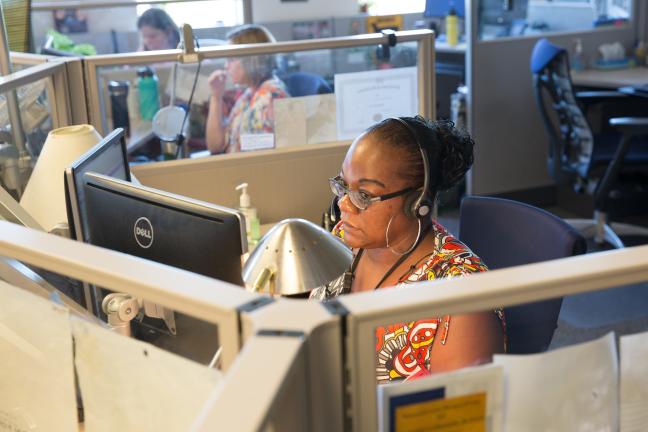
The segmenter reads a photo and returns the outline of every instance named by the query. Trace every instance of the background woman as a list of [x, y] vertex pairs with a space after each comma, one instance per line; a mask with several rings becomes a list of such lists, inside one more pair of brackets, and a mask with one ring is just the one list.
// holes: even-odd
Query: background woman
[[137, 26], [142, 38], [142, 50], [146, 51], [155, 50], [176, 49], [180, 40], [180, 36], [178, 28], [169, 15], [161, 9], [156, 8], [152, 8], [145, 11], [138, 19]]
[[[207, 146], [212, 154], [236, 152], [241, 151], [241, 135], [259, 133], [273, 133], [274, 127], [273, 101], [278, 98], [283, 98], [288, 96], [284, 83], [273, 75], [275, 67], [274, 56], [268, 55], [237, 59], [229, 59], [226, 65], [226, 70], [216, 70], [209, 78], [211, 96], [206, 131]], [[268, 30], [259, 25], [247, 25], [238, 28], [228, 35], [229, 44], [271, 43], [276, 41]], [[227, 75], [234, 84], [245, 87], [245, 91], [236, 101], [227, 118], [223, 116], [225, 85]]]
[[[462, 276], [487, 270], [485, 266], [471, 251], [431, 218], [431, 211], [438, 192], [448, 189], [460, 181], [473, 162], [473, 142], [467, 133], [457, 130], [451, 122], [429, 122], [420, 117], [385, 120], [371, 127], [354, 141], [344, 160], [340, 174], [330, 180], [332, 191], [340, 198], [341, 221], [334, 230], [355, 252], [353, 264], [345, 274], [327, 286], [314, 290], [310, 298], [327, 299], [343, 294], [403, 285], [415, 282]], [[502, 311], [438, 317], [418, 321], [388, 324], [376, 330], [377, 380], [383, 382], [450, 370], [491, 361], [492, 354], [504, 351], [504, 319]]]

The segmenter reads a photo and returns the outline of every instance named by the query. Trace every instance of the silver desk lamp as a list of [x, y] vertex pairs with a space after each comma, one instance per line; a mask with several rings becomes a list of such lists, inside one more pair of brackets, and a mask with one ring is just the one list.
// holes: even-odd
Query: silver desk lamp
[[349, 268], [352, 260], [352, 251], [340, 240], [315, 224], [302, 219], [286, 219], [273, 227], [260, 241], [243, 267], [243, 279], [248, 289], [273, 295], [291, 295], [302, 294], [330, 282], [342, 274]]

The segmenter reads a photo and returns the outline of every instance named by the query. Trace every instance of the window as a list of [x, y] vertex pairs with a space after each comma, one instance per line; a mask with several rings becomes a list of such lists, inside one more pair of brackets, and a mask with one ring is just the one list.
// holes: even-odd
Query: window
[[158, 6], [144, 5], [137, 6], [137, 12], [138, 16], [151, 7], [159, 7], [165, 10], [172, 18], [177, 25], [181, 26], [186, 23], [191, 25], [194, 29], [199, 28], [208, 28], [222, 26], [234, 26], [243, 24], [243, 0], [224, 0], [194, 1], [180, 0], [175, 3], [171, 3]]
[[367, 5], [367, 12], [371, 15], [388, 15], [410, 13], [419, 13], [424, 11], [425, 7], [425, 0], [360, 0], [359, 3]]

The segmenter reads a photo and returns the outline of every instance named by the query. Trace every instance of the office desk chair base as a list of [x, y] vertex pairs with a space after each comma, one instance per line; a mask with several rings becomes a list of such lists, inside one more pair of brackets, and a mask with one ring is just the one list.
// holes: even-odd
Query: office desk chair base
[[573, 227], [588, 240], [592, 240], [598, 245], [608, 244], [617, 250], [626, 246], [619, 236], [638, 236], [645, 237], [648, 244], [648, 228], [622, 223], [613, 223], [609, 224], [596, 219], [565, 219], [565, 221]]

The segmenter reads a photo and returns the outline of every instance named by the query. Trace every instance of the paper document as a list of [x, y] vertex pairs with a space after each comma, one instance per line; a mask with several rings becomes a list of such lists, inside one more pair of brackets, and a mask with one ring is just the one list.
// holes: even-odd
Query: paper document
[[250, 151], [268, 149], [274, 148], [274, 133], [259, 133], [245, 134], [241, 133], [239, 137], [240, 139], [240, 147], [241, 151]]
[[67, 309], [42, 298], [0, 281], [0, 356], [1, 361], [0, 374], [0, 431], [41, 431], [64, 432], [77, 430], [77, 414], [75, 394], [72, 340]]
[[129, 430], [138, 431], [189, 431], [192, 424], [207, 399], [221, 378], [220, 372], [170, 353], [143, 342], [117, 334], [94, 325], [72, 318], [72, 326], [75, 343], [77, 372], [83, 400], [85, 417], [85, 432]]
[[618, 368], [614, 336], [612, 332], [600, 339], [544, 353], [529, 355], [494, 355], [494, 363], [503, 366], [506, 383], [504, 430], [509, 432], [532, 431], [615, 431], [618, 423]]
[[648, 332], [620, 337], [620, 432], [636, 432], [645, 431], [648, 423]]
[[313, 144], [336, 141], [337, 137], [336, 130], [336, 101], [334, 93], [319, 95], [285, 98], [274, 100], [276, 148], [307, 144]]
[[403, 382], [378, 386], [378, 404], [379, 430], [385, 432], [422, 432], [426, 431], [443, 432], [494, 432], [502, 430], [503, 373], [501, 367], [490, 364]]
[[336, 74], [334, 78], [336, 101], [337, 140], [353, 139], [368, 127], [388, 117], [411, 116], [418, 114], [418, 90], [417, 67], [408, 67], [362, 72]]
[[[187, 65], [178, 65], [177, 72], [175, 94], [176, 102], [187, 102], [191, 96], [191, 91], [196, 80], [196, 86], [194, 91], [192, 103], [198, 105], [207, 103], [212, 94], [209, 86], [208, 79], [211, 72], [202, 70], [196, 79], [196, 72], [197, 66], [193, 64]], [[173, 92], [172, 88], [174, 83], [173, 72], [170, 73], [165, 91], [167, 95], [171, 96]]]

